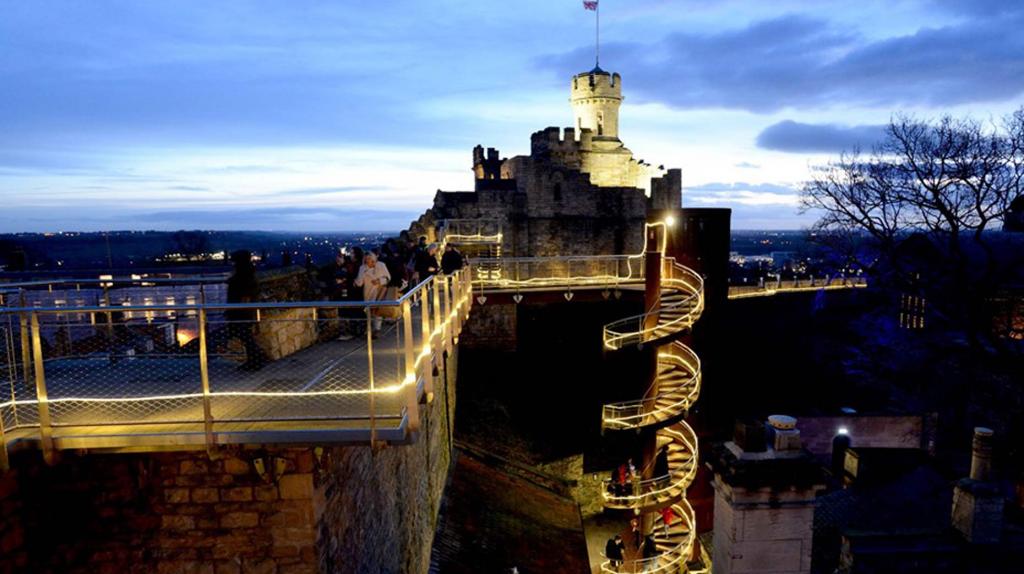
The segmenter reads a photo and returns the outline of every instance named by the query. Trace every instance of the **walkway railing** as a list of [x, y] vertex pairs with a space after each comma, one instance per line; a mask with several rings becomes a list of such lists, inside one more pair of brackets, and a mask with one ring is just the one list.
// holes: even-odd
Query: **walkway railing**
[[417, 402], [432, 391], [434, 372], [442, 352], [452, 348], [472, 303], [469, 268], [448, 276], [430, 277], [396, 300], [368, 302], [311, 302], [240, 304], [208, 303], [164, 305], [17, 307], [0, 308], [0, 334], [5, 348], [0, 356], [4, 398], [0, 404], [0, 457], [6, 458], [6, 447], [39, 446], [48, 454], [60, 449], [87, 448], [115, 449], [254, 442], [338, 442], [403, 441], [419, 427]]
[[112, 275], [86, 278], [59, 278], [12, 282], [0, 282], [0, 307], [69, 307], [176, 304], [194, 305], [205, 302], [223, 302], [228, 274], [224, 273], [173, 277], [156, 277], [133, 275], [125, 277]]
[[571, 289], [602, 287], [612, 289], [625, 285], [642, 283], [644, 276], [643, 255], [610, 255], [606, 256], [579, 256], [504, 258], [474, 263], [487, 265], [491, 273], [478, 275], [474, 285], [476, 289], [489, 290]]
[[453, 243], [458, 245], [477, 244], [501, 244], [503, 236], [501, 222], [497, 220], [469, 219], [449, 219], [444, 221], [441, 227], [441, 238], [443, 243]]
[[766, 281], [763, 285], [730, 285], [728, 295], [728, 299], [740, 299], [756, 297], [763, 297], [786, 293], [807, 292], [813, 291], [850, 289], [867, 287], [867, 279], [861, 275], [853, 277], [827, 277], [823, 279], [785, 280]]

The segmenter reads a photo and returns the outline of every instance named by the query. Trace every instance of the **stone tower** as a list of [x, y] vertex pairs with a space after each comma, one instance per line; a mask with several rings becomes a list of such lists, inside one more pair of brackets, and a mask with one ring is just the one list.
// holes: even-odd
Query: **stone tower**
[[574, 125], [578, 134], [583, 129], [590, 129], [597, 138], [605, 138], [618, 141], [618, 123], [619, 109], [622, 101], [621, 80], [619, 73], [612, 74], [596, 67], [588, 72], [578, 74], [573, 77], [571, 87], [571, 102], [574, 114]]

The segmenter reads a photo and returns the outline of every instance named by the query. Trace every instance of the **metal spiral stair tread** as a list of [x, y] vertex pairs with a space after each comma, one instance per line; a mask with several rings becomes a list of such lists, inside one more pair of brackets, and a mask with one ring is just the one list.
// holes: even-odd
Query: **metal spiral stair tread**
[[699, 395], [701, 380], [700, 361], [696, 354], [687, 346], [675, 340], [658, 354], [657, 383], [650, 388], [643, 399], [611, 403], [604, 406], [602, 421], [602, 430], [638, 430], [642, 428], [663, 428], [679, 422], [683, 418]]

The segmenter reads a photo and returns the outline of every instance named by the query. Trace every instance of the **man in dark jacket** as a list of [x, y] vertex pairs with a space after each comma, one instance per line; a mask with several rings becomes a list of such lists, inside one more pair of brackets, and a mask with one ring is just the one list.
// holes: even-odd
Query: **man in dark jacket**
[[[227, 325], [227, 341], [238, 338], [245, 348], [246, 358], [240, 368], [244, 370], [258, 370], [268, 362], [268, 358], [256, 341], [254, 334], [256, 315], [256, 309], [227, 309], [224, 314]], [[259, 286], [251, 253], [245, 249], [232, 253], [231, 258], [235, 266], [234, 272], [227, 282], [227, 303], [259, 303]]]
[[642, 549], [642, 556], [645, 561], [645, 571], [654, 571], [657, 567], [657, 558], [659, 554], [656, 544], [652, 536], [649, 535], [645, 537]]
[[612, 567], [617, 571], [623, 561], [624, 555], [624, 543], [620, 535], [616, 534], [614, 537], [609, 539], [606, 544], [605, 553], [610, 562]]
[[437, 253], [437, 244], [430, 244], [424, 251], [417, 251], [415, 267], [418, 275], [417, 282], [421, 282], [436, 274], [438, 270]]
[[444, 274], [449, 275], [463, 268], [463, 259], [462, 255], [457, 249], [454, 244], [448, 243], [450, 244], [446, 244], [444, 253], [442, 257], [441, 264], [442, 270]]

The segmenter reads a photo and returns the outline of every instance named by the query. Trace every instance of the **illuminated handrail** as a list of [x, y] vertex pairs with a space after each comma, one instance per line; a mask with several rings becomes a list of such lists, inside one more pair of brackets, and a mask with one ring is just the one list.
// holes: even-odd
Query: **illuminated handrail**
[[477, 261], [491, 273], [478, 276], [474, 284], [480, 290], [549, 288], [600, 287], [614, 288], [627, 284], [642, 282], [644, 277], [643, 255], [610, 255], [606, 256], [580, 256], [501, 258]]
[[[605, 506], [609, 508], [630, 509], [648, 508], [682, 496], [695, 476], [697, 468], [697, 436], [689, 425], [682, 421], [672, 426], [658, 431], [659, 447], [668, 449], [669, 465], [667, 474], [641, 480], [634, 480], [623, 485], [629, 493], [619, 493], [615, 488], [615, 481], [610, 478], [604, 478], [603, 495]], [[686, 458], [683, 462], [672, 464], [671, 454], [683, 454]]]
[[772, 296], [779, 294], [792, 293], [842, 290], [864, 288], [868, 286], [866, 277], [856, 276], [848, 278], [826, 278], [822, 280], [787, 280], [767, 283], [763, 286], [749, 285], [733, 285], [729, 287], [728, 299], [741, 299]]
[[[687, 346], [677, 341], [658, 351], [658, 367], [657, 394], [637, 400], [612, 403], [603, 405], [602, 424], [604, 428], [619, 430], [637, 429], [684, 415], [696, 400], [700, 392], [701, 376], [701, 363], [697, 355]], [[684, 384], [675, 389], [670, 381], [673, 376], [682, 376], [686, 379]], [[667, 403], [658, 407], [658, 401]]]
[[501, 244], [503, 237], [500, 220], [464, 219], [449, 219], [443, 221], [440, 230], [440, 236], [442, 244], [452, 243], [457, 245], [466, 244]]
[[[0, 402], [0, 449], [4, 449], [16, 431], [31, 430], [34, 434], [17, 434], [17, 440], [40, 440], [47, 451], [46, 437], [55, 429], [74, 427], [121, 427], [118, 437], [161, 435], [160, 428], [133, 429], [164, 424], [193, 423], [208, 426], [239, 422], [273, 423], [307, 421], [306, 429], [347, 431], [363, 428], [350, 422], [370, 420], [372, 440], [375, 422], [393, 421], [392, 428], [414, 430], [418, 422], [418, 401], [422, 393], [430, 393], [437, 359], [455, 343], [472, 303], [471, 269], [467, 267], [451, 275], [429, 277], [396, 300], [358, 302], [314, 301], [301, 302], [169, 305], [10, 307], [0, 309], [0, 323], [8, 351], [5, 365], [9, 389], [0, 390], [9, 398]], [[231, 342], [230, 324], [305, 324], [306, 343], [280, 352], [281, 357], [322, 344], [322, 324], [333, 319], [338, 326], [366, 321], [366, 346], [318, 349], [306, 371], [287, 380], [303, 385], [300, 390], [264, 388], [262, 383], [289, 376], [294, 360], [275, 366], [268, 379], [239, 372], [218, 382], [222, 387], [209, 388], [206, 379], [209, 367], [206, 338], [220, 324], [222, 344]], [[115, 349], [113, 315], [135, 312], [169, 312], [177, 318], [198, 323], [199, 356], [180, 343], [179, 351], [125, 352]], [[387, 311], [394, 318], [393, 344], [370, 345], [373, 323]], [[88, 342], [103, 347], [92, 351], [71, 348], [75, 341], [66, 334], [63, 351], [45, 340], [79, 328]], [[217, 409], [200, 414], [194, 409], [198, 402], [229, 407], [244, 399], [248, 410], [218, 415]], [[252, 321], [223, 320], [211, 325], [209, 317], [231, 310], [248, 310], [256, 315]], [[355, 400], [352, 412], [334, 411], [319, 400]], [[344, 369], [345, 385], [324, 386], [320, 382], [339, 375], [337, 369]], [[51, 375], [57, 377], [58, 393], [46, 392]], [[389, 366], [385, 373], [374, 373], [373, 365], [384, 360]], [[357, 365], [369, 366], [368, 380], [355, 380], [362, 375]], [[146, 328], [126, 319], [115, 326]], [[71, 322], [66, 318], [79, 315], [89, 319]], [[207, 441], [221, 441], [209, 429]], [[45, 322], [39, 319], [56, 316], [57, 321]], [[370, 399], [367, 409], [358, 397]], [[143, 377], [141, 388], [133, 377]], [[323, 427], [330, 420], [340, 425]], [[201, 374], [203, 388], [196, 386]]]
[[[614, 350], [674, 335], [690, 328], [703, 311], [703, 278], [692, 270], [677, 263], [674, 259], [666, 258], [663, 262], [663, 272], [661, 284], [662, 291], [682, 295], [681, 299], [662, 303], [656, 309], [607, 324], [604, 328], [604, 343], [606, 348]], [[655, 317], [657, 321], [653, 327], [647, 326]]]
[[[675, 519], [668, 529], [668, 533], [666, 537], [664, 523], [660, 514], [655, 520], [652, 535], [659, 552], [658, 556], [650, 558], [643, 558], [627, 561], [619, 567], [613, 566], [610, 560], [603, 561], [600, 566], [601, 572], [608, 574], [637, 573], [648, 572], [658, 574], [678, 574], [689, 559], [696, 541], [695, 514], [690, 504], [685, 499], [671, 506]], [[678, 542], [673, 541], [680, 538]]]

